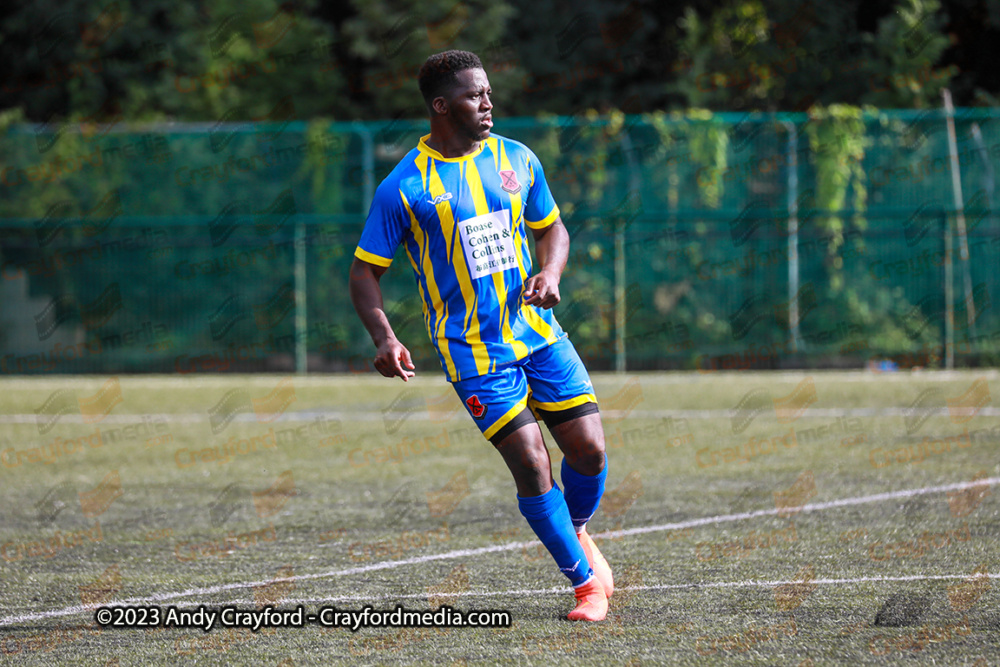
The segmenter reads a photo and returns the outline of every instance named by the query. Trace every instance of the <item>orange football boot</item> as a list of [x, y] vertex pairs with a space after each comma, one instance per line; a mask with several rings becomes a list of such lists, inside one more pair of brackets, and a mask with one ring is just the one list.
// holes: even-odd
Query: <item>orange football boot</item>
[[586, 583], [574, 589], [577, 602], [576, 607], [568, 614], [567, 619], [575, 621], [588, 621], [595, 622], [604, 620], [608, 611], [608, 601], [602, 583], [594, 576]]
[[584, 530], [577, 534], [581, 544], [596, 578], [600, 581], [605, 590], [607, 598], [611, 598], [614, 590], [614, 583], [612, 571], [608, 563], [597, 546], [584, 527]]

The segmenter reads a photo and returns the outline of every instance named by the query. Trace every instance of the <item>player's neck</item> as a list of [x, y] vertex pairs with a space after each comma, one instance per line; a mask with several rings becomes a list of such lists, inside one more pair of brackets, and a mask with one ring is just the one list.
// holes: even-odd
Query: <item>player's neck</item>
[[481, 142], [477, 140], [472, 140], [440, 128], [435, 128], [432, 123], [431, 132], [425, 143], [427, 147], [439, 153], [443, 158], [450, 159], [463, 157], [474, 153], [480, 149]]

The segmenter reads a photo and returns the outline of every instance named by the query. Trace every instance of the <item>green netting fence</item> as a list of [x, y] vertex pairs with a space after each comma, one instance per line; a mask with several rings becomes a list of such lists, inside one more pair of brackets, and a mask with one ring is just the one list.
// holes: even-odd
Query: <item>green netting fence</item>
[[[987, 109], [956, 109], [952, 143], [943, 111], [868, 111], [832, 108], [823, 114], [683, 114], [498, 120], [494, 132], [525, 142], [539, 155], [573, 241], [557, 316], [592, 369], [739, 369], [748, 368], [984, 365], [1000, 360], [1000, 317], [991, 299], [999, 293], [1000, 217], [993, 197], [1000, 146], [1000, 112]], [[350, 305], [346, 276], [374, 188], [427, 130], [427, 122], [395, 121], [363, 123], [310, 122], [133, 126], [10, 126], [0, 140], [0, 373], [230, 372], [370, 372], [373, 347]], [[409, 263], [401, 251], [383, 283], [389, 320], [421, 369], [434, 372], [439, 362], [428, 341]], [[961, 197], [957, 199], [951, 154], [957, 161]]]

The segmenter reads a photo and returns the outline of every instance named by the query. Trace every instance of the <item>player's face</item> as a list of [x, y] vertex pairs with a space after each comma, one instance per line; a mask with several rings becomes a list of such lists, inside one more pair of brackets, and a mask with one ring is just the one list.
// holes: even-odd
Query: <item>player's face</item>
[[490, 100], [492, 92], [486, 73], [481, 69], [469, 69], [458, 73], [456, 85], [452, 90], [452, 95], [448, 102], [448, 113], [456, 131], [474, 141], [480, 141], [488, 138], [492, 124], [491, 110], [493, 106]]

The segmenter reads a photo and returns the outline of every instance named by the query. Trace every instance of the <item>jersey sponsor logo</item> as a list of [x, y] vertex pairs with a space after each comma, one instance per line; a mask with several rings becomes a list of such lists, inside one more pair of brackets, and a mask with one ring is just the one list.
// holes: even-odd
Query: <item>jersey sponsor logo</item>
[[428, 200], [429, 204], [436, 205], [445, 201], [452, 199], [452, 193], [447, 192], [433, 198], [433, 200]]
[[465, 402], [474, 418], [478, 420], [484, 418], [489, 407], [481, 402], [477, 395], [473, 395], [467, 398]]
[[496, 211], [458, 222], [460, 237], [471, 279], [476, 279], [517, 267], [518, 263], [511, 226], [511, 214], [509, 208]]
[[502, 180], [501, 188], [512, 194], [516, 194], [521, 190], [521, 186], [517, 179], [517, 173], [513, 170], [499, 170], [499, 174]]

